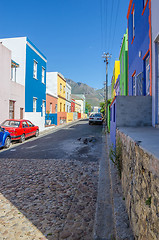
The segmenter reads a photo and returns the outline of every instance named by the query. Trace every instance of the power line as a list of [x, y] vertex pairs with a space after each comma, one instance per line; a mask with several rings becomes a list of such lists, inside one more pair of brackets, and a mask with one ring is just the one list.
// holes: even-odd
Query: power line
[[117, 7], [117, 11], [115, 20], [115, 24], [114, 29], [112, 41], [111, 44], [112, 42], [110, 50], [112, 50], [112, 49], [114, 42], [115, 35], [116, 29], [116, 25], [119, 11], [119, 0], [118, 0]]
[[110, 33], [109, 37], [109, 41], [108, 48], [109, 50], [110, 44], [111, 34], [112, 30], [111, 32], [112, 28], [112, 22], [113, 18], [112, 20], [113, 16], [113, 12], [114, 0], [112, 0], [111, 13], [110, 11], [111, 15], [110, 28], [108, 29], [110, 29], [109, 33]]

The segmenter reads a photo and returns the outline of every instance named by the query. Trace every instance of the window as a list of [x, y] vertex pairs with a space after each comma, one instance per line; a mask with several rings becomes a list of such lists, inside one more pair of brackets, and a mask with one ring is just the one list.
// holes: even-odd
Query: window
[[63, 93], [65, 93], [65, 85], [63, 88]]
[[11, 80], [15, 82], [16, 82], [16, 67], [11, 67]]
[[52, 113], [52, 103], [50, 103], [50, 113]]
[[55, 113], [57, 113], [57, 104], [55, 104]]
[[65, 112], [65, 103], [63, 107], [63, 112]]
[[37, 63], [38, 62], [34, 61], [33, 72], [33, 78], [37, 79]]
[[67, 93], [67, 101], [68, 99], [68, 91]]
[[62, 92], [62, 84], [60, 82], [60, 92]]
[[68, 105], [67, 106], [67, 112], [69, 112]]
[[150, 62], [150, 57], [148, 56], [145, 61], [146, 67], [146, 95], [149, 95], [150, 93], [150, 65], [149, 60]]
[[15, 101], [10, 100], [9, 103], [9, 119], [14, 119], [15, 105]]
[[115, 110], [116, 112], [115, 103], [113, 109], [114, 107], [113, 111], [114, 109], [113, 114], [113, 122], [115, 122], [115, 117], [116, 113]]
[[133, 96], [136, 96], [137, 94], [136, 88], [137, 90], [136, 82], [136, 74], [132, 77], [133, 87]]
[[37, 110], [37, 99], [35, 98], [33, 98], [33, 112], [36, 112]]
[[44, 78], [45, 80], [45, 68], [42, 67], [42, 83], [45, 83]]
[[135, 11], [134, 8], [132, 13], [133, 21], [133, 40], [135, 36]]
[[29, 127], [33, 127], [33, 124], [29, 121], [27, 121], [27, 123]]
[[28, 127], [27, 123], [25, 122], [26, 121], [22, 122], [22, 128], [24, 128]]
[[145, 7], [147, 0], [143, 0], [143, 9]]
[[60, 112], [62, 112], [62, 103], [60, 103]]

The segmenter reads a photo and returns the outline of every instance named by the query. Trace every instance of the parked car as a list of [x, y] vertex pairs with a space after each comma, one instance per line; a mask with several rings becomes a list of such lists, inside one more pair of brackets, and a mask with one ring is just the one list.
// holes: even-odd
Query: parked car
[[34, 125], [29, 121], [28, 120], [24, 120], [8, 119], [9, 120], [5, 120], [1, 125], [6, 130], [10, 133], [11, 137], [11, 140], [19, 140], [21, 143], [25, 141], [25, 139], [32, 136], [36, 136], [36, 138], [39, 134], [39, 127]]
[[102, 124], [103, 122], [103, 118], [101, 113], [92, 113], [91, 115], [90, 113], [89, 120], [89, 125], [92, 123], [98, 124]]
[[0, 148], [5, 147], [5, 148], [9, 148], [11, 143], [11, 137], [10, 133], [0, 126]]

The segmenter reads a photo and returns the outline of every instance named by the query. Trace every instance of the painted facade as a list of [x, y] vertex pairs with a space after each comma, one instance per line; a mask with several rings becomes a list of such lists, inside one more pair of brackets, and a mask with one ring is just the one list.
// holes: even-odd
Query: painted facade
[[57, 73], [57, 87], [58, 103], [58, 112], [65, 112], [66, 106], [66, 82], [65, 78], [61, 75], [63, 74]]
[[152, 28], [152, 124], [154, 127], [159, 124], [159, 28], [158, 21], [155, 19], [158, 19], [159, 7], [159, 2], [158, 0], [155, 0], [151, 1], [151, 10]]
[[71, 102], [71, 112], [75, 112], [75, 99], [72, 99]]
[[114, 87], [120, 73], [120, 61], [115, 61], [113, 72], [113, 74], [111, 84], [112, 88], [111, 89], [111, 94], [112, 100], [116, 95]]
[[127, 15], [128, 25], [128, 56], [129, 54], [128, 61], [128, 92], [130, 96], [143, 95], [151, 95], [152, 90], [151, 73], [151, 20], [150, 22], [151, 9], [150, 0], [145, 1], [131, 0], [130, 1]]
[[84, 94], [78, 94], [74, 95], [75, 100], [82, 100], [78, 103], [81, 104], [81, 112], [82, 114], [85, 113], [85, 107], [86, 99]]
[[[81, 103], [80, 105], [81, 100], [75, 100], [75, 112], [80, 113], [81, 113]], [[83, 103], [83, 102], [82, 101], [82, 103]]]
[[0, 42], [0, 86], [1, 84], [0, 93], [0, 110], [1, 114], [0, 115], [0, 123], [9, 118], [16, 118], [18, 119], [23, 118], [25, 107], [25, 89], [23, 85], [17, 82], [17, 75], [20, 70], [19, 63], [18, 65], [15, 61], [11, 60], [11, 55], [12, 55], [11, 51], [2, 44]]
[[46, 113], [51, 113], [49, 114], [56, 113], [57, 113], [57, 106], [58, 98], [55, 96], [48, 94], [46, 94]]
[[120, 63], [120, 95], [124, 95], [124, 96], [128, 95], [128, 32], [127, 30], [125, 35], [124, 33], [122, 44], [120, 51], [119, 59]]
[[67, 82], [66, 85], [66, 96], [65, 94], [66, 102], [66, 106], [65, 111], [68, 113], [72, 112], [71, 111], [71, 87]]
[[20, 67], [17, 73], [17, 82], [25, 87], [25, 109], [24, 118], [28, 119], [34, 123], [34, 124], [38, 125], [40, 130], [42, 130], [45, 128], [46, 98], [46, 62], [47, 62], [46, 58], [32, 42], [26, 37], [21, 37], [17, 38], [8, 38], [0, 40], [5, 46], [11, 50], [14, 61], [18, 63]]
[[57, 106], [58, 102], [57, 91], [57, 74], [54, 72], [47, 72], [46, 75], [46, 125], [48, 126], [53, 125], [57, 125]]

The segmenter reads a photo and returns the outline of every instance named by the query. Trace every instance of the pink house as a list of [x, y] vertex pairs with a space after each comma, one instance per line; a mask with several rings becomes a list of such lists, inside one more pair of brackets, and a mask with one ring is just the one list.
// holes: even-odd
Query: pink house
[[16, 74], [18, 70], [19, 66], [20, 67], [18, 63], [14, 62], [11, 58], [11, 51], [3, 45], [0, 42], [0, 95], [0, 123], [1, 123], [6, 119], [10, 118], [11, 119], [22, 119], [25, 108], [25, 91], [24, 86], [16, 82]]

